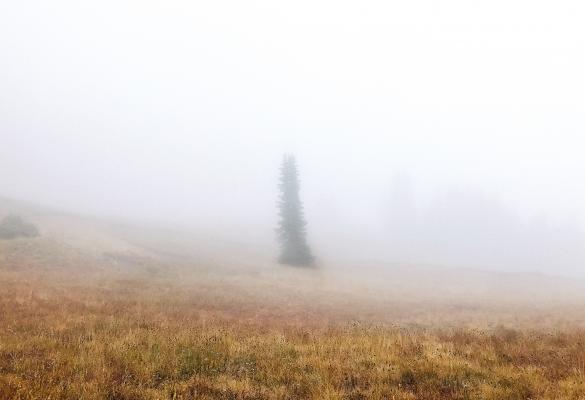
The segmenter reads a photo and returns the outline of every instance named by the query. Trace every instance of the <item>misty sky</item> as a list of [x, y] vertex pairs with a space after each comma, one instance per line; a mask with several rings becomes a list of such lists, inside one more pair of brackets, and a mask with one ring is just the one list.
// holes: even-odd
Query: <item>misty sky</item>
[[257, 222], [268, 226], [274, 222], [277, 170], [282, 152], [296, 152], [300, 164], [306, 210], [315, 231], [334, 218], [366, 229], [380, 220], [396, 176], [408, 177], [417, 207], [432, 207], [437, 198], [453, 190], [480, 194], [511, 209], [526, 220], [543, 219], [583, 227], [585, 223], [585, 24], [585, 3], [578, 1], [340, 1], [99, 1], [4, 1], [0, 6], [0, 194], [82, 212], [136, 218], [243, 226]]

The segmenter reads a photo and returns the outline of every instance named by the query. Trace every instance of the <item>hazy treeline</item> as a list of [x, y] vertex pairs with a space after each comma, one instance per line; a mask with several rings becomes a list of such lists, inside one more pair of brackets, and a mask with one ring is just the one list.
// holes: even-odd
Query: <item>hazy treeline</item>
[[400, 191], [408, 190], [408, 186], [396, 188], [395, 201], [390, 204], [391, 213], [388, 224], [390, 234], [391, 252], [396, 259], [472, 267], [491, 268], [506, 270], [529, 270], [565, 273], [585, 273], [585, 236], [577, 226], [549, 222], [543, 218], [526, 219], [520, 216], [511, 208], [485, 194], [459, 190], [452, 190], [440, 195], [428, 206], [416, 208], [409, 194]]
[[[389, 196], [380, 196], [379, 206], [364, 210], [362, 223], [357, 225], [355, 216], [349, 222], [344, 220], [343, 208], [337, 208], [335, 213], [325, 217], [316, 213], [311, 213], [315, 220], [309, 220], [309, 231], [317, 237], [323, 251], [332, 258], [373, 261], [372, 264], [391, 263], [437, 265], [498, 270], [513, 272], [526, 271], [585, 276], [585, 235], [578, 224], [553, 221], [543, 216], [524, 216], [489, 193], [459, 188], [445, 189], [422, 201], [416, 194], [416, 184], [406, 172], [397, 175], [387, 184]], [[348, 207], [348, 212], [355, 211]]]

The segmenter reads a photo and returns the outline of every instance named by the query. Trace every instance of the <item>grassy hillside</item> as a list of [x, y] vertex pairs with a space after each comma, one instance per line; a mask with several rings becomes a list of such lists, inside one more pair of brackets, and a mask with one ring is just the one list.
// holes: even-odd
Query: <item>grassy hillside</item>
[[41, 227], [42, 237], [0, 241], [0, 399], [460, 399], [585, 399], [585, 303], [582, 283], [535, 275], [506, 275], [458, 270], [388, 266], [387, 272], [369, 272], [364, 266], [337, 272], [334, 265], [324, 265], [319, 271], [286, 269], [221, 242], [205, 243], [203, 239], [119, 227], [62, 215], [37, 213], [28, 217]]

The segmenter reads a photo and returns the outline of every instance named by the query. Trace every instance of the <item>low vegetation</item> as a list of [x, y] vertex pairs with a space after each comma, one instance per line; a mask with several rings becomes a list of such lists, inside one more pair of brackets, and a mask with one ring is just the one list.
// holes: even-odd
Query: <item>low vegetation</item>
[[22, 218], [16, 215], [9, 215], [0, 220], [0, 239], [13, 239], [21, 237], [25, 237], [27, 238], [34, 237], [39, 235], [38, 229], [32, 224], [23, 220]]
[[[0, 269], [0, 399], [498, 399], [585, 399], [585, 330], [579, 327], [541, 330], [521, 326], [482, 328], [416, 325], [398, 326], [333, 317], [336, 312], [302, 308], [285, 302], [260, 305], [242, 291], [229, 290], [219, 293], [217, 287], [186, 284], [143, 276], [93, 277], [91, 285], [69, 275], [49, 280], [37, 274]], [[446, 320], [450, 317], [446, 310], [441, 310]]]
[[92, 229], [70, 222], [51, 227], [70, 226], [74, 240], [67, 242], [58, 237], [0, 241], [0, 399], [99, 399], [120, 400], [157, 399], [421, 399], [552, 400], [585, 398], [585, 295], [579, 283], [535, 275], [506, 276], [457, 270], [457, 276], [432, 269], [400, 268], [368, 275], [342, 270], [291, 268], [254, 262], [258, 259], [232, 249], [237, 259], [225, 257], [225, 247], [198, 248], [198, 253], [188, 253], [193, 247], [187, 242], [172, 239], [169, 234], [143, 237], [136, 233], [123, 231], [133, 241], [131, 246], [96, 225]]

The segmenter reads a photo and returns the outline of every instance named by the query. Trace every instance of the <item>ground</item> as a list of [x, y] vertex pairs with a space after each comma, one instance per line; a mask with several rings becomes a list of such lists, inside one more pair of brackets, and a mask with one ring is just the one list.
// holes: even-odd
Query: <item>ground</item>
[[222, 257], [216, 251], [231, 251], [220, 244], [208, 251], [180, 253], [178, 242], [148, 238], [116, 228], [117, 236], [100, 224], [59, 230], [69, 223], [66, 217], [36, 217], [43, 234], [40, 238], [0, 241], [0, 399], [564, 399], [585, 399], [585, 303], [581, 283], [535, 275], [504, 275], [457, 270], [390, 266], [382, 272], [359, 273], [329, 265], [316, 270], [286, 269], [262, 258]]

